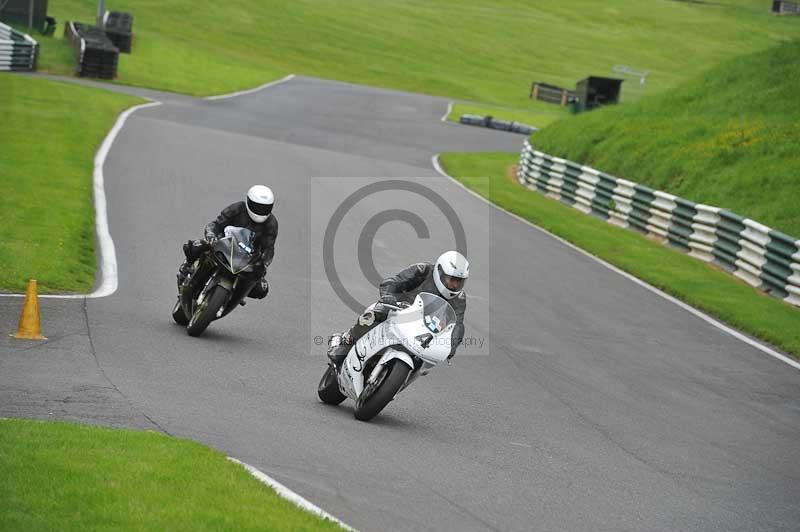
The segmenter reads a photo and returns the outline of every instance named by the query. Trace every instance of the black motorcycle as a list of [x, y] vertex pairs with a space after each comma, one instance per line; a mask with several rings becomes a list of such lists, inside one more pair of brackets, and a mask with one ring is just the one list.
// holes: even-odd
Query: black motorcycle
[[191, 265], [190, 272], [178, 283], [178, 298], [172, 312], [173, 320], [180, 325], [186, 326], [189, 336], [200, 336], [211, 322], [228, 314], [244, 300], [252, 286], [255, 272], [261, 265], [261, 255], [255, 248], [254, 240], [255, 234], [246, 228], [234, 227], [225, 227], [225, 237], [203, 245], [205, 249], [197, 260]]

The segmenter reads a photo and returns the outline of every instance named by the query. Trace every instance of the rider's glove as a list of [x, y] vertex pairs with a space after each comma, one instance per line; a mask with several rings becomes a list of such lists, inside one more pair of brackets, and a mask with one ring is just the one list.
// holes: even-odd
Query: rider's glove
[[380, 297], [379, 301], [380, 303], [390, 305], [397, 306], [397, 298], [392, 294], [385, 294]]
[[198, 259], [203, 252], [207, 249], [207, 243], [203, 240], [190, 240], [185, 244], [183, 246], [183, 250], [185, 255], [188, 262], [192, 262]]

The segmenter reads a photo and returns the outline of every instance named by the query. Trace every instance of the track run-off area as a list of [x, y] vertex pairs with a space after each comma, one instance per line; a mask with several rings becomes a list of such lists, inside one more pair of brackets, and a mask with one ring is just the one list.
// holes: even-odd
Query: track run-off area
[[[132, 112], [108, 151], [103, 173], [109, 231], [115, 247], [118, 288], [107, 297], [40, 300], [47, 342], [33, 344], [4, 339], [0, 351], [0, 416], [57, 419], [157, 430], [202, 442], [255, 467], [358, 530], [662, 530], [791, 531], [800, 523], [800, 372], [546, 234], [486, 204], [436, 171], [430, 162], [434, 154], [451, 151], [519, 151], [524, 137], [441, 122], [449, 102], [444, 99], [297, 76], [284, 82], [223, 99], [208, 100], [116, 87], [163, 103]], [[357, 184], [407, 177], [426, 184], [445, 199], [462, 221], [472, 259], [466, 335], [482, 342], [480, 348], [462, 347], [451, 366], [436, 369], [404, 391], [371, 424], [353, 420], [351, 401], [332, 408], [318, 401], [315, 388], [327, 361], [316, 339], [350, 326], [356, 316], [332, 290], [323, 264], [322, 239], [330, 213]], [[256, 182], [273, 187], [280, 229], [267, 300], [250, 302], [193, 339], [170, 319], [182, 242], [201, 236], [203, 226]], [[429, 223], [429, 236], [395, 220], [376, 228], [372, 243], [376, 271], [385, 275], [454, 247], [452, 231], [439, 231], [442, 214], [422, 199], [399, 192], [356, 204], [337, 235], [336, 268], [343, 285], [364, 304], [376, 298], [354, 250], [361, 224], [377, 211], [407, 209]], [[7, 332], [15, 326], [21, 300], [0, 297], [0, 316]]]

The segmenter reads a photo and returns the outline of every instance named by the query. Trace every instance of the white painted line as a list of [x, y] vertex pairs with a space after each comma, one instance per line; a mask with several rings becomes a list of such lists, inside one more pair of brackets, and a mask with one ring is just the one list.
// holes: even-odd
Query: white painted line
[[451, 112], [452, 112], [453, 103], [452, 101], [448, 103], [448, 104], [446, 113], [441, 117], [441, 121], [443, 122], [447, 122], [447, 119]]
[[432, 156], [432, 165], [439, 174], [450, 179], [457, 185], [477, 198], [514, 218], [519, 221], [555, 239], [563, 244], [601, 264], [607, 268], [637, 284], [657, 295], [671, 302], [715, 327], [745, 343], [795, 368], [800, 370], [800, 362], [786, 356], [722, 323], [705, 313], [697, 309], [607, 262], [583, 249], [519, 216], [496, 205], [479, 194], [471, 190], [448, 174], [441, 167], [439, 161], [439, 154]]
[[295, 74], [291, 74], [283, 78], [262, 85], [255, 88], [222, 95], [217, 95], [204, 98], [206, 100], [212, 101], [231, 98], [254, 93], [292, 80], [295, 76]]
[[[114, 244], [108, 227], [107, 204], [104, 188], [104, 176], [103, 169], [107, 155], [117, 135], [131, 114], [140, 109], [161, 105], [161, 102], [154, 101], [149, 103], [139, 105], [129, 108], [120, 115], [98, 150], [94, 159], [93, 186], [97, 241], [98, 240], [100, 247], [100, 275], [101, 281], [96, 290], [89, 294], [38, 295], [39, 298], [59, 299], [75, 299], [104, 297], [113, 294], [118, 286], [118, 271]], [[24, 294], [0, 294], [0, 297], [24, 297]]]
[[95, 291], [87, 296], [91, 298], [105, 297], [114, 293], [118, 286], [118, 274], [114, 243], [108, 227], [107, 204], [104, 188], [104, 178], [103, 167], [109, 151], [117, 135], [130, 115], [137, 110], [161, 105], [161, 102], [153, 102], [132, 107], [121, 114], [102, 144], [95, 157], [94, 164], [94, 199], [97, 237], [101, 247], [101, 283]]
[[293, 503], [297, 506], [324, 519], [329, 520], [337, 524], [344, 529], [353, 532], [357, 532], [353, 528], [343, 522], [320, 508], [282, 484], [254, 467], [240, 461], [232, 457], [227, 459], [241, 466], [257, 479], [275, 490], [279, 496]]
[[[117, 135], [131, 114], [140, 109], [162, 105], [158, 100], [149, 103], [135, 106], [125, 111], [121, 114], [96, 153], [94, 161], [93, 184], [97, 239], [100, 245], [101, 262], [100, 275], [101, 281], [97, 289], [89, 294], [40, 294], [38, 298], [57, 299], [74, 299], [106, 297], [113, 294], [118, 286], [118, 271], [114, 244], [108, 227], [107, 202], [104, 187], [104, 180], [103, 167], [109, 151]], [[268, 83], [256, 88], [226, 95], [214, 96], [205, 99], [209, 100], [228, 98], [253, 93], [290, 80], [295, 77], [293, 73], [281, 79]], [[24, 297], [26, 294], [12, 294], [0, 293], [0, 297]]]

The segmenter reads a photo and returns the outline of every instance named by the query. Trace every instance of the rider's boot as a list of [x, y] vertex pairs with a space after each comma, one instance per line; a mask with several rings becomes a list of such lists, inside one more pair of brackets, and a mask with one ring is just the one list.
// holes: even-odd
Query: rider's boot
[[335, 335], [331, 337], [329, 344], [328, 357], [334, 364], [338, 372], [352, 345], [381, 321], [385, 319], [385, 315], [381, 316], [376, 316], [371, 310], [361, 315], [356, 323], [346, 332], [340, 335]]
[[268, 295], [269, 291], [269, 287], [268, 282], [265, 277], [262, 276], [259, 280], [255, 282], [253, 286], [250, 290], [247, 297], [254, 299], [264, 299]]
[[182, 286], [186, 279], [190, 276], [191, 272], [192, 266], [187, 260], [182, 263], [178, 270], [177, 277], [178, 287]]
[[340, 369], [350, 349], [354, 343], [349, 333], [335, 334], [330, 338], [329, 343], [328, 356], [330, 360], [334, 365], [337, 371]]

